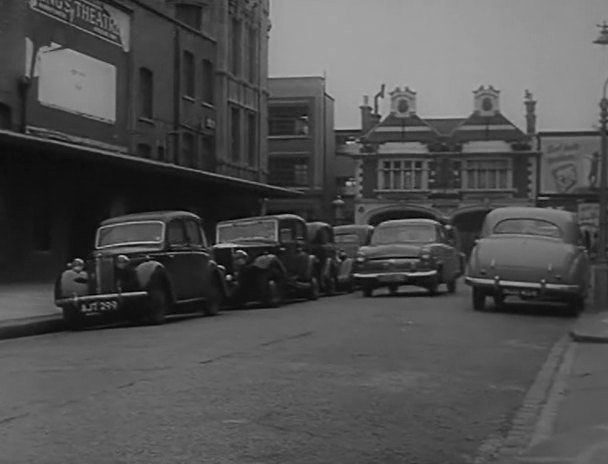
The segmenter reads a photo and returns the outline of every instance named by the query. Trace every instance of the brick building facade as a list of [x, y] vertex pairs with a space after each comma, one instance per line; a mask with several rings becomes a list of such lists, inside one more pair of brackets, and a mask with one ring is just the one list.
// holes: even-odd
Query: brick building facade
[[189, 209], [202, 215], [210, 235], [217, 220], [259, 213], [262, 197], [295, 196], [291, 191], [266, 185], [266, 131], [268, 0], [216, 0], [147, 0], [102, 1], [98, 0], [24, 1], [0, 0], [0, 59], [3, 65], [0, 69], [0, 280], [52, 279], [67, 260], [90, 249], [96, 224], [105, 217], [128, 212], [169, 208]]
[[536, 198], [539, 154], [533, 145], [534, 125], [534, 103], [529, 96], [526, 103], [528, 126], [525, 134], [500, 112], [499, 91], [491, 87], [481, 87], [474, 92], [472, 113], [461, 118], [429, 118], [418, 115], [416, 110], [417, 94], [408, 88], [397, 88], [390, 93], [390, 113], [383, 118], [373, 111], [366, 98], [361, 108], [362, 118], [362, 131], [358, 142], [342, 145], [339, 151], [350, 155], [357, 161], [356, 176], [357, 189], [354, 205], [355, 222], [376, 224], [384, 220], [408, 217], [429, 217], [452, 222], [459, 232], [462, 249], [469, 250], [487, 212], [498, 206], [534, 204]]

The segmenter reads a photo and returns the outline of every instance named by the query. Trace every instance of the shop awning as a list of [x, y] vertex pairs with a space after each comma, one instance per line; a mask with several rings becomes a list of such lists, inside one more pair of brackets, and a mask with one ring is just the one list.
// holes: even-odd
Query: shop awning
[[21, 148], [50, 151], [59, 155], [70, 156], [76, 156], [81, 160], [85, 158], [94, 161], [104, 161], [126, 167], [130, 167], [147, 172], [186, 178], [209, 185], [220, 185], [246, 191], [270, 198], [296, 198], [302, 196], [302, 192], [248, 180], [177, 165], [138, 157], [104, 149], [73, 144], [68, 142], [38, 137], [6, 130], [0, 130], [0, 144]]

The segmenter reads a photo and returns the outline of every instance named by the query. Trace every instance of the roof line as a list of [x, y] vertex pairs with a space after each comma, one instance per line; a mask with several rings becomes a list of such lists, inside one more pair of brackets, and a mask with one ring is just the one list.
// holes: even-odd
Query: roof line
[[116, 161], [123, 161], [134, 164], [162, 169], [167, 173], [184, 174], [188, 174], [196, 176], [219, 183], [225, 182], [266, 191], [284, 195], [290, 197], [299, 197], [301, 193], [288, 189], [259, 182], [229, 176], [225, 175], [166, 163], [154, 160], [146, 159], [129, 155], [93, 147], [82, 146], [62, 141], [47, 139], [26, 134], [0, 129], [0, 141], [4, 140], [25, 142], [43, 144], [75, 151], [83, 151], [98, 155]]

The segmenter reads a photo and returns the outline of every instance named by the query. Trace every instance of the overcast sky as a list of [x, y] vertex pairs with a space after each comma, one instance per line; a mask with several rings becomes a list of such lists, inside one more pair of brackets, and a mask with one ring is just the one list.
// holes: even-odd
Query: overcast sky
[[[538, 130], [592, 130], [599, 117], [599, 103], [604, 79], [608, 78], [608, 48], [592, 44], [600, 32], [596, 25], [608, 19], [608, 0], [271, 0], [270, 76], [327, 75], [327, 90], [336, 100], [336, 128], [358, 128], [360, 121], [358, 108], [364, 94], [374, 95], [385, 82], [388, 91], [405, 84], [417, 92], [417, 111], [422, 117], [467, 116], [472, 110], [472, 91], [483, 85], [492, 85], [501, 91], [501, 111], [521, 128], [525, 128], [523, 98], [525, 89], [529, 89], [537, 100]], [[388, 104], [387, 98], [381, 107], [384, 115]]]

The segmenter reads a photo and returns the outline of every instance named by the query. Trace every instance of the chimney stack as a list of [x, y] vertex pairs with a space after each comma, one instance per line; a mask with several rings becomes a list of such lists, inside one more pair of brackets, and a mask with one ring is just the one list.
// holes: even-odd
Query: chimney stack
[[363, 98], [363, 103], [360, 107], [361, 115], [361, 130], [362, 134], [367, 133], [374, 125], [374, 119], [372, 113], [372, 109], [369, 103], [369, 96], [365, 95]]
[[528, 90], [526, 90], [524, 103], [526, 108], [526, 132], [528, 136], [533, 137], [536, 132], [536, 115], [535, 108], [537, 102], [533, 98], [532, 93]]

